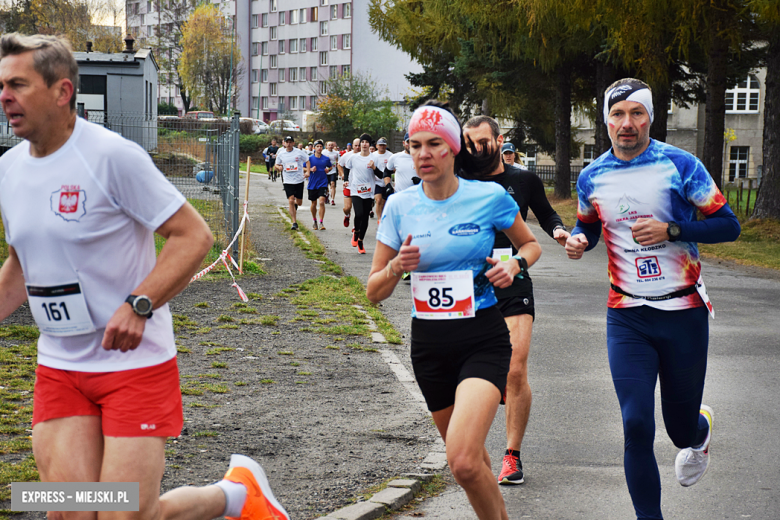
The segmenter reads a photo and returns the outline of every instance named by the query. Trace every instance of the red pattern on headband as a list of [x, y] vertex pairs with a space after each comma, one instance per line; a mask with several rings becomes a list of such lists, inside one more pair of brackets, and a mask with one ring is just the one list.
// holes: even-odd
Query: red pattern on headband
[[455, 154], [460, 153], [460, 126], [453, 115], [438, 107], [428, 106], [417, 108], [412, 117], [409, 126], [409, 136], [412, 137], [415, 133], [424, 131], [431, 132], [442, 138], [448, 144]]

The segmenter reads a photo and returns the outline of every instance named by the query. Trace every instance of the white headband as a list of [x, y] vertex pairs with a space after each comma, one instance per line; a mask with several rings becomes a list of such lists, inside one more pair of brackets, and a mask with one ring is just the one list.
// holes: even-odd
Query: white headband
[[634, 82], [622, 84], [610, 90], [605, 93], [603, 112], [604, 120], [605, 124], [608, 124], [608, 118], [611, 107], [615, 104], [621, 101], [629, 101], [641, 103], [645, 108], [650, 118], [651, 125], [654, 119], [654, 113], [652, 95], [651, 91], [645, 85]]
[[460, 126], [456, 118], [448, 111], [435, 106], [425, 105], [416, 109], [410, 121], [409, 126], [408, 133], [411, 138], [416, 132], [425, 131], [431, 132], [442, 138], [449, 146], [455, 155], [459, 154], [461, 147], [461, 131]]

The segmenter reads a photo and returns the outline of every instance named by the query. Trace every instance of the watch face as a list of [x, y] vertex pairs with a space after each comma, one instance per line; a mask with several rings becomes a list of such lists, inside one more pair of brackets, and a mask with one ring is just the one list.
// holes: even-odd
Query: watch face
[[681, 230], [680, 226], [676, 224], [670, 224], [668, 228], [669, 234], [671, 237], [675, 238], [679, 237]]
[[135, 309], [138, 314], [144, 315], [148, 314], [151, 310], [152, 305], [150, 299], [146, 297], [139, 297], [135, 299], [134, 305]]

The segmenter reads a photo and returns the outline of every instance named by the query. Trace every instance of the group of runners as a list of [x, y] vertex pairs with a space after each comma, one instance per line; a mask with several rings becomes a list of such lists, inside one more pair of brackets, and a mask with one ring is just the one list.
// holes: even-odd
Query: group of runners
[[[446, 447], [449, 467], [481, 520], [509, 518], [498, 485], [524, 483], [520, 451], [532, 401], [526, 369], [535, 314], [530, 271], [542, 249], [525, 221], [530, 207], [546, 233], [575, 261], [596, 246], [603, 229], [611, 288], [607, 304], [607, 346], [610, 367], [623, 418], [626, 480], [638, 519], [661, 519], [660, 479], [654, 455], [654, 388], [660, 373], [663, 416], [667, 432], [680, 451], [674, 465], [680, 484], [692, 486], [707, 472], [714, 412], [701, 403], [707, 359], [709, 301], [704, 288], [696, 243], [735, 240], [741, 231], [737, 220], [701, 162], [684, 151], [648, 138], [654, 110], [649, 86], [636, 79], [623, 79], [606, 89], [603, 115], [613, 147], [584, 169], [577, 182], [578, 222], [570, 233], [547, 201], [539, 177], [502, 160], [504, 140], [494, 119], [480, 115], [462, 125], [447, 105], [432, 101], [414, 111], [401, 153], [390, 155], [386, 140], [360, 135], [351, 151], [337, 158], [331, 145], [315, 141], [311, 155], [295, 147], [291, 136], [275, 152], [273, 168], [281, 172], [295, 229], [307, 176], [314, 229], [322, 229], [325, 200], [333, 201], [336, 174], [345, 180], [345, 226], [355, 209], [352, 243], [362, 252], [372, 201], [380, 225], [366, 292], [374, 303], [389, 297], [404, 273], [411, 273], [413, 299], [411, 355], [415, 376]], [[0, 320], [27, 301], [40, 332], [33, 411], [33, 450], [42, 482], [140, 482], [139, 512], [102, 512], [99, 518], [288, 519], [258, 462], [234, 454], [222, 480], [210, 486], [177, 488], [160, 496], [166, 437], [181, 434], [183, 414], [169, 300], [185, 287], [214, 241], [206, 223], [136, 144], [75, 115], [78, 69], [68, 42], [60, 37], [7, 34], [0, 38], [0, 102], [15, 134], [25, 140], [0, 157], [0, 208], [10, 255], [0, 269]], [[500, 402], [507, 406], [507, 445], [498, 479], [493, 474], [484, 442]], [[95, 512], [49, 512], [49, 519], [96, 519]], [[154, 232], [167, 239], [161, 253], [155, 257]]]

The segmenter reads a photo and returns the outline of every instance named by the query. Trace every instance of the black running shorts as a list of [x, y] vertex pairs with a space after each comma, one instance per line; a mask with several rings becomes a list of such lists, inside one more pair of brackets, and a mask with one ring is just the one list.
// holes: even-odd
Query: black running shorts
[[428, 320], [412, 319], [411, 359], [416, 378], [430, 412], [440, 411], [454, 404], [457, 386], [466, 378], [479, 378], [493, 383], [503, 395], [506, 385], [512, 351], [508, 328], [498, 308], [494, 306], [489, 308], [477, 310], [475, 318], [450, 320]]
[[328, 187], [322, 187], [320, 188], [307, 190], [308, 192], [308, 199], [311, 201], [315, 201], [321, 197], [326, 197], [328, 194]]
[[283, 184], [285, 193], [288, 199], [293, 196], [297, 199], [302, 199], [303, 197], [304, 183], [292, 184], [288, 184]]
[[533, 293], [516, 296], [511, 296], [499, 299], [497, 305], [498, 308], [504, 317], [514, 316], [528, 314], [535, 320], [535, 313]]
[[327, 177], [329, 183], [336, 183], [338, 178], [338, 174], [336, 173], [332, 173], [334, 174], [328, 174]]
[[378, 195], [382, 195], [384, 198], [385, 191], [385, 187], [384, 185], [380, 186], [379, 185], [375, 185], [374, 192], [374, 196]]

